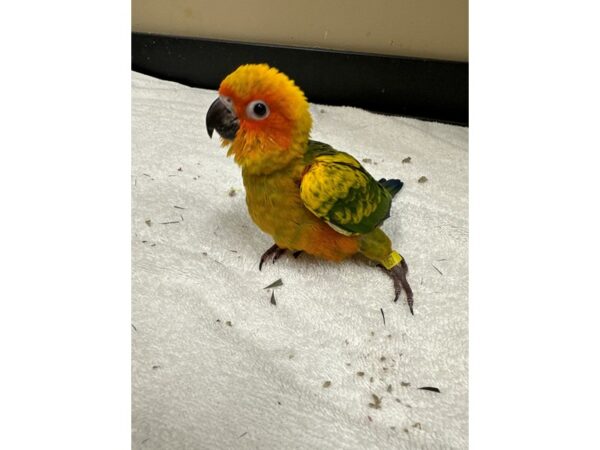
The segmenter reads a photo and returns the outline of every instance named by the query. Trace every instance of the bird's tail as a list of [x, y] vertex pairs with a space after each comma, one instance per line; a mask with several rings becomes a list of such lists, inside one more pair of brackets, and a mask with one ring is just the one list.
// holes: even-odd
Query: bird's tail
[[383, 178], [379, 180], [379, 184], [383, 186], [391, 195], [393, 197], [400, 191], [404, 183], [401, 180], [397, 179], [390, 179], [388, 180], [384, 178]]

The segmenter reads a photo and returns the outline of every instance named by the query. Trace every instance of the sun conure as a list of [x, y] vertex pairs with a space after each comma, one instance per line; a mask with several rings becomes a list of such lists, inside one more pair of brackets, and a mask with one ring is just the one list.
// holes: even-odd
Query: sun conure
[[275, 244], [262, 255], [259, 267], [268, 259], [276, 260], [287, 250], [297, 253], [303, 252], [332, 261], [339, 261], [359, 253], [383, 266], [394, 282], [396, 302], [402, 289], [406, 290], [408, 305], [413, 313], [413, 295], [406, 278], [407, 266], [403, 257], [393, 249], [390, 240], [379, 227], [389, 215], [393, 196], [401, 189], [403, 183], [396, 179], [376, 181], [355, 158], [324, 143], [309, 140], [312, 121], [306, 97], [299, 87], [283, 73], [265, 64], [249, 64], [241, 66], [224, 79], [219, 88], [219, 96], [207, 111], [206, 124], [209, 137], [215, 129], [221, 137], [223, 146], [229, 146], [228, 156], [233, 155], [236, 163], [241, 166], [249, 214], [261, 230], [272, 236]]

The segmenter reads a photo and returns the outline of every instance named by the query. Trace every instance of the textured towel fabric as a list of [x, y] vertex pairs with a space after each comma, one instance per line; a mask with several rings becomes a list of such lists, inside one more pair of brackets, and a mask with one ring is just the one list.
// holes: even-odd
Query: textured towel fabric
[[[414, 291], [415, 317], [410, 315], [404, 296], [394, 305], [392, 281], [380, 270], [359, 257], [337, 264], [302, 255], [296, 259], [288, 255], [258, 271], [259, 257], [273, 242], [252, 223], [246, 209], [240, 170], [215, 139], [209, 140], [204, 124], [205, 114], [217, 92], [186, 87], [133, 72], [132, 105], [132, 241], [133, 269], [132, 329], [133, 447], [161, 449], [277, 449], [466, 448], [468, 431], [467, 214], [468, 128], [379, 115], [354, 108], [311, 105], [314, 122], [312, 137], [355, 155], [375, 178], [401, 178], [405, 184], [393, 203], [391, 216], [382, 227], [410, 265], [409, 280]], [[280, 278], [284, 285], [274, 288], [275, 306], [271, 302], [272, 289], [262, 289]], [[440, 393], [417, 388], [439, 387]]]

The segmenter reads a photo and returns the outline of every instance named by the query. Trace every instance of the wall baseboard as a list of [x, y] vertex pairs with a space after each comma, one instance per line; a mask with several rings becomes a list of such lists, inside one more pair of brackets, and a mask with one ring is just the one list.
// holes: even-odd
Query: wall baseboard
[[223, 78], [241, 64], [266, 62], [289, 75], [304, 91], [311, 102], [358, 107], [376, 112], [468, 126], [468, 63], [425, 59], [421, 59], [304, 48], [231, 42], [140, 33], [132, 33], [132, 69], [145, 74], [195, 87], [216, 89]]

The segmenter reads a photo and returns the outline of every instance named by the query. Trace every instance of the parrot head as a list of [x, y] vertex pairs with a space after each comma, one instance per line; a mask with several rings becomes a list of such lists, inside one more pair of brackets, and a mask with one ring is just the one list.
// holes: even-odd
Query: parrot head
[[228, 156], [235, 155], [235, 161], [245, 169], [264, 172], [277, 169], [299, 155], [308, 140], [312, 123], [308, 103], [304, 94], [294, 82], [283, 73], [265, 64], [248, 64], [239, 67], [222, 81], [219, 88], [219, 96], [211, 105], [206, 116], [206, 125], [209, 136], [216, 130], [221, 137], [223, 146], [230, 146]]

